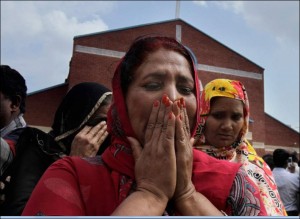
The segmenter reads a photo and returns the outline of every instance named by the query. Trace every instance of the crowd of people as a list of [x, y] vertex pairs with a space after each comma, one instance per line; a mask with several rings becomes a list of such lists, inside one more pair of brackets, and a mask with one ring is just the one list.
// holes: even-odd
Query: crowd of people
[[26, 86], [24, 78], [15, 70], [1, 64], [1, 109], [0, 120], [1, 124], [0, 203], [0, 215], [47, 216], [59, 215], [64, 216], [190, 216], [275, 216], [299, 215], [299, 170], [294, 163], [287, 164], [291, 155], [295, 163], [298, 155], [292, 155], [282, 149], [275, 150], [273, 154], [260, 158], [246, 138], [248, 130], [250, 109], [246, 89], [240, 81], [225, 79], [216, 79], [206, 84], [203, 90], [196, 68], [197, 62], [192, 50], [170, 37], [158, 36], [144, 36], [136, 39], [117, 66], [112, 81], [112, 91], [99, 83], [91, 82], [83, 82], [72, 87], [63, 99], [55, 113], [51, 131], [47, 133], [27, 125], [23, 117], [25, 112]]
[[296, 152], [290, 153], [286, 150], [282, 149], [277, 149], [271, 154], [267, 154], [262, 157], [270, 166], [272, 170], [275, 181], [277, 185], [280, 196], [286, 210], [288, 216], [298, 216], [299, 214], [300, 199], [299, 194], [300, 185], [299, 178], [299, 160]]
[[[0, 215], [21, 215], [24, 208], [34, 188], [42, 175], [45, 171], [53, 162], [66, 156], [92, 157], [101, 154], [109, 144], [106, 120], [108, 110], [112, 101], [112, 92], [107, 88], [100, 84], [92, 82], [85, 82], [77, 84], [70, 89], [58, 107], [55, 113], [51, 131], [48, 134], [36, 128], [28, 127], [23, 117], [25, 110], [26, 86], [24, 78], [15, 70], [7, 66], [1, 65], [1, 110], [7, 114], [1, 114], [1, 173], [0, 177], [1, 189], [1, 194]], [[22, 103], [22, 107], [14, 106], [12, 101], [19, 96], [19, 103]]]

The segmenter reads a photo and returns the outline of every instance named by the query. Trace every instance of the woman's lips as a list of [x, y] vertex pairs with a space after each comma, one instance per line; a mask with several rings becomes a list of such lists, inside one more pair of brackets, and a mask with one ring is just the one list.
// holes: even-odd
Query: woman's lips
[[223, 140], [231, 140], [232, 139], [232, 135], [228, 134], [218, 134], [219, 138]]

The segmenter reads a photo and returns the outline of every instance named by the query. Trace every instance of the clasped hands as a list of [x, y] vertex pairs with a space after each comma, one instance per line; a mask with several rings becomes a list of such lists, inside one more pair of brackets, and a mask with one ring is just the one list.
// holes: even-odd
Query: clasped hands
[[135, 161], [135, 174], [137, 186], [137, 191], [141, 191], [150, 196], [154, 196], [154, 199], [166, 205], [170, 200], [174, 201], [175, 207], [185, 200], [192, 196], [195, 191], [194, 185], [191, 180], [193, 160], [193, 149], [192, 151], [193, 140], [190, 136], [189, 120], [187, 115], [185, 103], [184, 99], [182, 98], [173, 102], [165, 94], [160, 101], [156, 100], [153, 105], [144, 138], [144, 144], [142, 145], [135, 139], [129, 136], [128, 139], [132, 148]]

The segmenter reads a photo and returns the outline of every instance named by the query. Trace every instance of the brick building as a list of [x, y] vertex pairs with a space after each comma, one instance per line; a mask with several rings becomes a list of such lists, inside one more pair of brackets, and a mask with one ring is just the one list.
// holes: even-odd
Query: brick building
[[193, 50], [198, 60], [198, 73], [203, 85], [216, 78], [225, 78], [239, 80], [244, 84], [248, 92], [250, 105], [250, 119], [251, 119], [248, 138], [256, 149], [259, 154], [264, 154], [272, 151], [277, 148], [284, 148], [290, 151], [296, 151], [299, 155], [299, 133], [264, 112], [264, 69], [245, 57], [192, 26], [181, 19], [175, 19], [167, 21], [107, 31], [74, 37], [73, 52], [70, 63], [69, 73], [66, 80], [62, 84], [35, 92], [29, 94], [27, 101], [27, 111], [25, 118], [30, 125], [46, 130], [51, 126], [56, 108], [63, 97], [70, 88], [76, 84], [85, 81], [93, 81], [101, 83], [111, 88], [111, 80], [117, 63], [127, 50], [132, 41], [138, 36], [150, 34], [159, 34], [174, 37]]

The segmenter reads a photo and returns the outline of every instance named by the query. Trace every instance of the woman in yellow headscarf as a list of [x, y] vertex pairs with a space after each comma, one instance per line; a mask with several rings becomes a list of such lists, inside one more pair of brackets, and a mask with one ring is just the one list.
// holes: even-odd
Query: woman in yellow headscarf
[[276, 186], [271, 170], [261, 157], [257, 155], [254, 149], [246, 139], [246, 135], [248, 131], [249, 119], [249, 106], [248, 97], [244, 85], [238, 81], [226, 79], [215, 79], [207, 84], [201, 94], [200, 105], [200, 122], [197, 131], [195, 144], [195, 148], [203, 151], [210, 155], [219, 159], [223, 159], [238, 163], [242, 163], [245, 171], [260, 189], [260, 193], [266, 207], [267, 212], [269, 216], [287, 216]]

